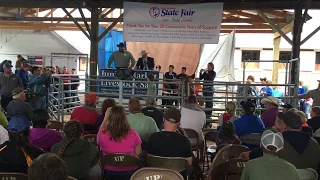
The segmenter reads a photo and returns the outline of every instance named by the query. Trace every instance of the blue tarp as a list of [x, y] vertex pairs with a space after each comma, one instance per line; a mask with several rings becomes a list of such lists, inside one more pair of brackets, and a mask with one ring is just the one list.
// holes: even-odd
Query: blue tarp
[[[98, 65], [99, 73], [103, 68], [107, 68], [108, 61], [112, 53], [118, 49], [117, 45], [121, 42], [123, 42], [123, 32], [121, 31], [112, 30], [99, 42], [98, 47], [99, 51], [98, 58]], [[99, 29], [99, 35], [103, 33], [103, 32], [106, 28], [100, 26]], [[114, 67], [114, 64], [112, 64], [112, 67]]]

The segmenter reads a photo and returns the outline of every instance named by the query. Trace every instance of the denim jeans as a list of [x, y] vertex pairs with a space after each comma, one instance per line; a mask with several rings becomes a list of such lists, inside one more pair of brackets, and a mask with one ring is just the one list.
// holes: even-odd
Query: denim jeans
[[46, 96], [42, 96], [44, 97], [37, 97], [37, 98], [32, 104], [33, 109], [46, 109]]

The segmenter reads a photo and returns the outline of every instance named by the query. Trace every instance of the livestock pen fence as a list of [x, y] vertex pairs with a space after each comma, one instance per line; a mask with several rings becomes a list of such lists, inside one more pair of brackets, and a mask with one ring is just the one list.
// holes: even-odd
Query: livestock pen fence
[[[50, 114], [53, 120], [57, 120], [62, 122], [66, 122], [66, 116], [70, 115], [73, 109], [84, 105], [84, 97], [89, 91], [90, 87], [96, 86], [96, 91], [94, 92], [99, 98], [96, 109], [98, 113], [104, 99], [109, 98], [115, 99], [118, 104], [128, 110], [128, 106], [129, 98], [134, 96], [140, 99], [143, 107], [144, 105], [144, 99], [148, 97], [145, 93], [140, 93], [147, 90], [148, 83], [144, 80], [140, 79], [128, 80], [106, 79], [97, 78], [91, 79], [86, 75], [79, 76], [79, 78], [65, 77], [57, 75], [51, 77], [51, 84], [48, 90], [48, 106]], [[178, 108], [180, 106], [184, 106], [189, 95], [191, 95], [190, 88], [183, 88], [186, 87], [194, 87], [195, 85], [210, 86], [214, 87], [214, 96], [201, 96], [208, 90], [201, 89], [196, 91], [199, 95], [197, 100], [207, 102], [212, 101], [214, 105], [213, 108], [204, 108], [204, 111], [213, 111], [212, 116], [207, 116], [207, 122], [215, 122], [220, 113], [225, 112], [225, 104], [229, 101], [239, 102], [243, 100], [245, 101], [249, 99], [262, 99], [263, 97], [258, 96], [256, 97], [248, 96], [247, 89], [248, 91], [249, 86], [273, 86], [284, 87], [287, 89], [297, 89], [299, 85], [291, 84], [247, 84], [240, 82], [217, 82], [199, 81], [183, 82], [179, 80], [166, 81], [160, 79], [154, 82], [157, 87], [157, 95], [154, 97], [157, 101], [157, 108], [164, 110], [170, 107]], [[292, 96], [280, 97], [285, 103], [292, 102], [297, 93]], [[176, 89], [170, 89], [170, 93], [168, 93], [168, 88], [164, 88], [164, 84], [172, 84], [176, 85]], [[163, 105], [162, 100], [170, 100], [176, 102], [174, 105]], [[67, 88], [73, 84], [78, 84], [85, 88], [77, 89], [73, 89]], [[241, 86], [244, 90], [243, 96], [238, 95], [238, 90]], [[242, 109], [239, 106], [238, 111]]]

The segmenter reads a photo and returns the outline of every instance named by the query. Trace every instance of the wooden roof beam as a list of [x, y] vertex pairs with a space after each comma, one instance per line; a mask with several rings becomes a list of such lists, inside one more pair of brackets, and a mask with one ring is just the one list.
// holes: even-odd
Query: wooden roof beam
[[[262, 17], [252, 18], [243, 18], [229, 17], [231, 18], [222, 19], [222, 23], [247, 23], [251, 24], [256, 23], [265, 23], [264, 19], [260, 18]], [[282, 23], [287, 23], [286, 20], [287, 19], [272, 19], [273, 22], [277, 24]]]
[[53, 14], [53, 12], [57, 10], [57, 8], [53, 8], [52, 10], [51, 8], [51, 11], [47, 13], [44, 17], [47, 17]]
[[32, 15], [36, 14], [38, 12], [42, 12], [48, 10], [50, 10], [50, 8], [38, 8], [34, 9], [31, 9], [24, 13], [23, 13], [25, 16]]
[[[64, 17], [52, 17], [54, 18], [48, 17], [26, 17], [22, 18], [10, 17], [0, 17], [0, 21], [74, 21], [70, 18]], [[104, 19], [100, 19], [100, 22], [112, 22], [119, 18], [102, 18]], [[80, 22], [83, 22], [83, 19], [81, 18], [73, 18], [76, 20]], [[91, 18], [84, 18], [89, 22], [91, 22]], [[123, 20], [122, 18], [121, 21]]]
[[[71, 14], [71, 16], [73, 12], [77, 10], [77, 8], [73, 8], [70, 12], [69, 10], [69, 14]], [[66, 15], [62, 18], [67, 18], [68, 16], [69, 15]], [[57, 24], [61, 23], [61, 21], [58, 21]], [[70, 18], [68, 18], [68, 19], [69, 19]], [[71, 19], [71, 21], [72, 21], [72, 20]], [[51, 20], [51, 22], [52, 22], [52, 21]]]

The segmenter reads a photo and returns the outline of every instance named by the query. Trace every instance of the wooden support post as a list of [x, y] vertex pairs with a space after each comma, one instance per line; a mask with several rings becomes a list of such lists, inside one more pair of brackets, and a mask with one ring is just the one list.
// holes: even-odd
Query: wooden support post
[[[281, 37], [278, 37], [273, 40], [273, 60], [279, 60], [280, 54], [280, 47]], [[279, 62], [273, 62], [272, 77], [272, 81], [274, 84], [278, 84], [278, 74], [279, 66]]]
[[[98, 43], [99, 19], [99, 9], [96, 7], [92, 7], [91, 10], [91, 39], [90, 58], [90, 79], [97, 79], [98, 57]], [[90, 82], [90, 91], [95, 92], [97, 92], [98, 88], [97, 87], [97, 81], [94, 81]]]

